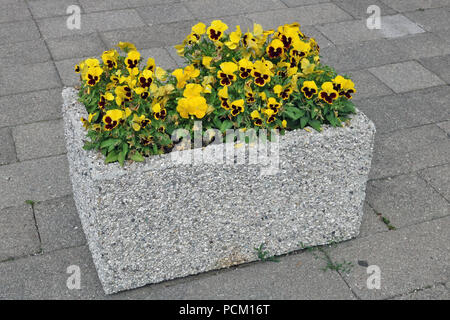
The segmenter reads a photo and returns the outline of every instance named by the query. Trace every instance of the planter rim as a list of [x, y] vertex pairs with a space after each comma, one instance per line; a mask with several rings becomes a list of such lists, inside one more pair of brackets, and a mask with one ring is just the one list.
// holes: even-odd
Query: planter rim
[[[144, 162], [132, 162], [126, 161], [123, 167], [116, 162], [107, 164], [104, 163], [104, 156], [99, 152], [95, 150], [87, 150], [81, 149], [86, 155], [84, 159], [89, 172], [94, 180], [98, 180], [113, 179], [126, 174], [138, 172], [143, 172], [162, 169], [180, 165], [170, 160], [171, 156], [178, 154], [181, 156], [186, 153], [190, 154], [199, 151], [213, 153], [215, 148], [221, 147], [221, 145], [209, 145], [200, 149], [193, 149], [181, 151], [174, 151], [165, 154], [146, 157]], [[350, 125], [341, 127], [333, 127], [328, 124], [323, 124], [321, 133], [311, 128], [311, 132], [301, 129], [286, 131], [284, 135], [280, 135], [279, 143], [281, 148], [285, 148], [295, 146], [306, 146], [311, 143], [314, 139], [342, 135], [347, 131], [376, 131], [375, 125], [366, 115], [356, 108], [356, 113], [349, 116], [351, 118]], [[73, 87], [64, 87], [62, 91], [63, 103], [62, 111], [63, 115], [67, 113], [72, 113], [71, 119], [77, 119], [76, 123], [72, 123], [77, 129], [83, 127], [79, 117], [87, 117], [87, 113], [84, 106], [78, 100], [78, 90]], [[86, 130], [75, 130], [84, 134], [78, 138], [80, 144], [84, 144]], [[235, 153], [246, 150], [244, 148], [236, 148]]]

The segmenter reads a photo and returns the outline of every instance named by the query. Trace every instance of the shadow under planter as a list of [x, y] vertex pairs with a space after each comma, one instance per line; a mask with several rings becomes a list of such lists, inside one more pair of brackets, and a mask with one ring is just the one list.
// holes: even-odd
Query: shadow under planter
[[123, 168], [116, 163], [106, 165], [100, 153], [82, 149], [87, 134], [79, 118], [87, 115], [84, 106], [77, 101], [77, 91], [71, 87], [63, 90], [63, 111], [68, 157], [75, 201], [99, 277], [105, 292], [108, 294], [166, 280], [258, 260], [255, 248], [264, 242], [271, 255], [284, 254], [301, 248], [301, 243], [310, 246], [349, 239], [358, 236], [362, 218], [366, 184], [371, 164], [375, 126], [365, 115], [358, 111], [348, 126], [335, 128], [325, 125], [322, 132], [299, 130], [290, 131], [279, 137], [278, 152], [279, 165], [272, 174], [261, 174], [267, 167], [263, 163], [248, 164], [249, 144], [237, 149], [234, 157], [240, 153], [245, 159], [244, 163], [219, 163], [208, 161], [198, 164], [181, 164], [173, 160], [175, 155], [198, 153], [206, 158], [215, 153], [220, 145], [150, 157], [143, 163], [126, 163]]

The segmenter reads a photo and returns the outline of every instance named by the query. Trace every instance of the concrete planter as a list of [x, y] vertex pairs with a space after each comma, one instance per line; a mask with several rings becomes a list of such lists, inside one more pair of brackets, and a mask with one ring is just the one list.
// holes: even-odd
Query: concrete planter
[[[257, 260], [254, 248], [264, 242], [271, 255], [283, 254], [300, 248], [300, 242], [309, 245], [320, 245], [332, 241], [349, 239], [358, 235], [362, 217], [366, 183], [370, 168], [375, 127], [371, 121], [360, 112], [353, 117], [350, 126], [342, 128], [325, 127], [321, 133], [294, 130], [279, 138], [279, 171], [274, 175], [259, 175], [263, 165], [225, 164], [180, 165], [173, 162], [170, 154], [148, 158], [145, 163], [127, 163], [123, 169], [117, 164], [104, 164], [102, 156], [82, 149], [85, 132], [79, 119], [86, 115], [84, 106], [77, 102], [76, 90], [68, 88], [63, 91], [63, 112], [69, 163], [75, 201], [99, 277], [107, 294], [179, 277]], [[194, 152], [206, 153], [217, 146], [209, 146]]]

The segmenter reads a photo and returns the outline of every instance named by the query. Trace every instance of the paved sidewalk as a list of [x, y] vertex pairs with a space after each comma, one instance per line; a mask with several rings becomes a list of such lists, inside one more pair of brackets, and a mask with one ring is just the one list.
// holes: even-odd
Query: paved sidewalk
[[[450, 0], [184, 0], [0, 0], [0, 299], [23, 298], [168, 299], [198, 298], [267, 299], [450, 299]], [[364, 221], [359, 238], [326, 249], [326, 258], [335, 263], [350, 262], [354, 265], [349, 272], [322, 270], [327, 264], [321, 252], [302, 251], [281, 258], [281, 263], [260, 262], [156, 284], [110, 296], [104, 295], [92, 262], [74, 205], [69, 177], [61, 117], [61, 88], [75, 84], [77, 80], [72, 68], [82, 58], [99, 55], [119, 41], [133, 42], [147, 56], [154, 56], [158, 64], [172, 69], [181, 63], [172, 46], [181, 42], [192, 25], [200, 20], [206, 23], [219, 18], [231, 26], [238, 24], [245, 30], [255, 22], [269, 28], [297, 20], [305, 33], [316, 38], [321, 47], [322, 61], [351, 76], [358, 91], [354, 101], [377, 125], [374, 160], [368, 185]], [[74, 4], [81, 7], [81, 30], [66, 29], [66, 8]], [[378, 5], [382, 15], [382, 30], [369, 30], [366, 26], [368, 5]], [[81, 269], [81, 290], [69, 290], [66, 285], [69, 265], [78, 265]], [[367, 265], [378, 265], [381, 271], [381, 289], [367, 289]]]

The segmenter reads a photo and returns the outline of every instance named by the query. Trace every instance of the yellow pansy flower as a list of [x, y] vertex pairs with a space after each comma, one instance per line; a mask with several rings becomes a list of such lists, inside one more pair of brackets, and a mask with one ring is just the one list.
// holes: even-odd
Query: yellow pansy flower
[[139, 76], [138, 78], [140, 86], [144, 88], [149, 88], [153, 81], [153, 72], [147, 69], [145, 69]]
[[145, 115], [137, 116], [135, 113], [133, 116], [132, 123], [132, 127], [135, 131], [139, 131], [143, 128], [144, 128], [151, 123], [151, 120], [145, 117]]
[[304, 94], [307, 99], [311, 99], [312, 97], [318, 93], [318, 89], [316, 83], [313, 81], [305, 81], [302, 86], [301, 90]]
[[167, 115], [167, 111], [166, 110], [164, 107], [162, 107], [160, 103], [156, 103], [156, 104], [152, 106], [152, 110], [154, 113], [154, 118], [157, 120], [163, 120], [165, 119]]
[[267, 45], [266, 51], [269, 57], [269, 58], [273, 59], [278, 58], [282, 56], [284, 52], [284, 46], [282, 41], [278, 39], [273, 39], [275, 40], [272, 40], [268, 46]]
[[134, 44], [133, 44], [129, 42], [119, 42], [117, 46], [121, 49], [127, 52], [128, 51], [135, 51], [137, 50]]
[[108, 69], [112, 69], [117, 68], [117, 62], [118, 54], [116, 50], [111, 50], [107, 51], [104, 51], [101, 58], [103, 62]]
[[129, 52], [125, 60], [126, 67], [129, 69], [132, 69], [137, 68], [140, 58], [140, 54], [137, 50], [133, 50]]
[[328, 104], [332, 104], [334, 100], [336, 100], [337, 99], [339, 95], [337, 91], [333, 88], [333, 83], [331, 82], [324, 82], [322, 85], [322, 89], [319, 93], [319, 98], [324, 101], [328, 103]]
[[104, 116], [103, 115], [103, 120], [105, 129], [109, 131], [115, 128], [119, 123], [123, 116], [123, 111], [118, 109], [111, 109], [113, 110], [108, 110]]
[[242, 34], [241, 30], [239, 25], [236, 26], [236, 31], [232, 32], [229, 37], [229, 41], [225, 42], [225, 45], [229, 48], [233, 50], [236, 49], [239, 44]]
[[229, 110], [230, 109], [230, 105], [228, 103], [229, 96], [228, 95], [228, 88], [229, 87], [225, 86], [219, 90], [218, 91], [218, 96], [221, 101], [221, 105], [225, 110]]
[[220, 66], [221, 70], [219, 71], [218, 71], [217, 75], [220, 80], [220, 84], [223, 86], [227, 86], [231, 85], [232, 82], [236, 80], [236, 76], [234, 73], [238, 70], [238, 66], [235, 63], [231, 62], [223, 62]]
[[232, 116], [236, 116], [240, 113], [244, 112], [245, 109], [244, 104], [244, 100], [242, 99], [238, 99], [240, 100], [236, 100], [232, 102], [231, 103], [231, 114]]
[[249, 77], [250, 76], [253, 69], [253, 63], [250, 61], [244, 58], [238, 61], [239, 68], [239, 76], [243, 79], [245, 79]]
[[103, 72], [103, 69], [97, 66], [96, 67], [92, 67], [87, 69], [86, 76], [87, 83], [89, 86], [93, 86], [96, 84], [100, 81], [100, 77]]
[[222, 37], [224, 33], [228, 28], [228, 26], [220, 20], [214, 20], [208, 28], [207, 30], [207, 34], [210, 40], [213, 41], [217, 41]]

